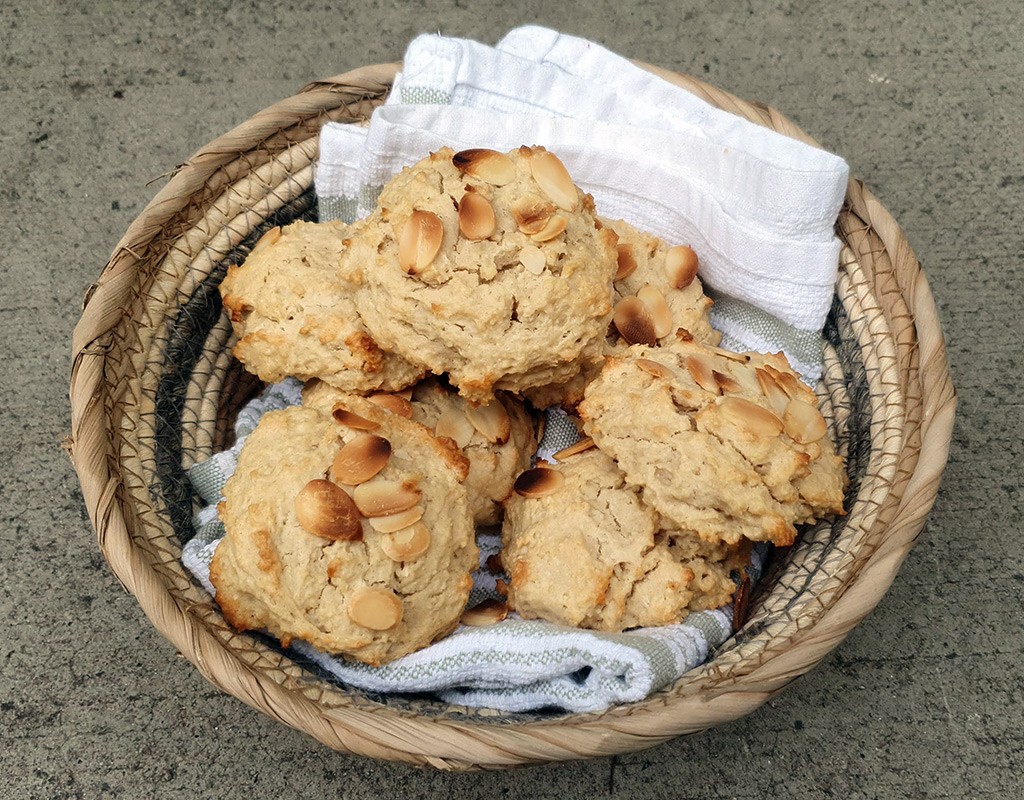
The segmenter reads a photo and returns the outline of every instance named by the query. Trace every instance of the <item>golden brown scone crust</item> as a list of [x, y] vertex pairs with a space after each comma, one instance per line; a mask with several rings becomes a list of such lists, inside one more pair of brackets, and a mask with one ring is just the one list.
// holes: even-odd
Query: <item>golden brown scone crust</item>
[[[467, 601], [478, 556], [466, 492], [459, 479], [466, 466], [462, 457], [442, 445], [422, 427], [390, 413], [362, 398], [348, 397], [342, 406], [376, 426], [370, 431], [342, 423], [329, 413], [304, 406], [266, 413], [243, 447], [234, 476], [227, 482], [219, 512], [227, 533], [215, 552], [210, 572], [217, 600], [227, 620], [238, 629], [266, 629], [285, 643], [301, 638], [321, 650], [376, 665], [417, 650], [454, 629]], [[354, 490], [357, 504], [362, 486], [399, 486], [422, 493], [415, 508], [422, 508], [422, 518], [397, 532], [380, 532], [364, 516], [355, 523], [361, 539], [338, 541], [310, 531], [310, 522], [301, 523], [296, 499], [311, 481], [337, 477], [331, 467], [342, 446], [368, 433], [388, 440], [391, 452], [382, 469]], [[382, 610], [400, 619], [378, 630]]]
[[424, 372], [398, 356], [384, 352], [367, 331], [356, 310], [353, 287], [337, 274], [349, 227], [340, 222], [311, 223], [301, 221], [266, 233], [241, 266], [231, 266], [219, 288], [238, 340], [233, 352], [247, 370], [272, 383], [291, 375], [303, 380], [316, 377], [348, 391], [397, 390], [416, 382]]
[[[463, 396], [483, 403], [499, 388], [519, 393], [528, 388], [567, 380], [578, 371], [579, 360], [598, 357], [611, 313], [611, 281], [616, 265], [615, 234], [607, 228], [597, 228], [590, 197], [580, 194], [566, 174], [572, 196], [554, 194], [566, 209], [554, 201], [550, 189], [533, 178], [536, 163], [550, 164], [549, 153], [539, 148], [521, 148], [505, 156], [488, 150], [492, 158], [505, 159], [506, 173], [498, 178], [474, 168], [481, 158], [467, 160], [445, 147], [392, 179], [381, 193], [375, 213], [353, 227], [351, 246], [342, 260], [342, 270], [360, 287], [360, 312], [376, 342], [432, 373], [446, 373]], [[460, 227], [459, 207], [474, 202], [493, 211], [493, 230], [484, 238], [469, 238]], [[430, 221], [423, 236], [424, 263], [411, 265], [403, 259], [402, 240], [416, 218]]]
[[796, 524], [808, 523], [830, 513], [841, 513], [846, 476], [828, 435], [813, 392], [798, 380], [783, 356], [750, 353], [738, 355], [686, 341], [662, 347], [633, 346], [623, 355], [609, 359], [599, 378], [590, 384], [579, 410], [586, 433], [617, 461], [632, 485], [642, 487], [642, 498], [657, 510], [673, 528], [692, 532], [709, 541], [739, 542], [743, 538], [785, 545], [793, 542]]

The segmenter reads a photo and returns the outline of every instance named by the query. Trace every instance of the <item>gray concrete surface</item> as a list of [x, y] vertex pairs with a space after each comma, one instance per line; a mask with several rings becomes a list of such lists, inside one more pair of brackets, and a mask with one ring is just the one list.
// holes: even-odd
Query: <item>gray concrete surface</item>
[[[0, 798], [288, 797], [517, 798], [869, 798], [1022, 797], [1024, 677], [1021, 616], [1024, 582], [1020, 341], [1024, 231], [1024, 7], [1016, 0], [847, 3], [650, 0], [631, 3], [597, 0], [572, 7], [527, 0], [491, 6], [454, 0], [369, 0], [361, 4], [175, 0], [163, 3], [6, 1], [0, 10], [0, 327], [0, 620]], [[738, 94], [771, 102], [847, 160], [901, 222], [927, 269], [946, 331], [961, 406], [945, 482], [926, 532], [877, 610], [818, 667], [749, 718], [633, 755], [496, 774], [451, 776], [336, 754], [213, 689], [154, 631], [130, 595], [123, 592], [99, 555], [70, 464], [57, 445], [68, 429], [69, 340], [84, 288], [96, 277], [117, 239], [173, 167], [199, 146], [312, 79], [399, 57], [414, 33], [437, 30], [493, 42], [509, 27], [534, 20], [595, 39], [625, 54], [706, 78]]]

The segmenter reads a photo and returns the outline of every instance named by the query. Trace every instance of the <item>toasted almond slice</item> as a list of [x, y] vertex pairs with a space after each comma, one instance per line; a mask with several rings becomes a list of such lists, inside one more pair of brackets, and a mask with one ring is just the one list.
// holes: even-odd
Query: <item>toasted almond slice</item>
[[394, 392], [394, 394], [404, 398], [411, 401], [413, 396], [413, 387], [409, 387], [400, 391]]
[[654, 322], [650, 311], [644, 302], [636, 297], [625, 297], [616, 304], [613, 314], [613, 322], [622, 337], [630, 344], [644, 344], [653, 346], [657, 343]]
[[722, 391], [728, 394], [734, 394], [742, 392], [742, 385], [730, 375], [714, 370], [712, 372], [713, 377]]
[[340, 406], [335, 406], [332, 412], [333, 418], [339, 423], [351, 428], [359, 430], [374, 430], [379, 428], [379, 423], [374, 422], [358, 415]]
[[783, 391], [787, 393], [790, 398], [795, 398], [801, 395], [808, 395], [812, 394], [809, 388], [801, 382], [797, 376], [791, 372], [778, 369], [769, 364], [765, 364], [764, 367], [772, 376]]
[[431, 543], [431, 535], [429, 529], [419, 521], [410, 526], [386, 535], [381, 541], [381, 548], [389, 558], [397, 562], [406, 562], [414, 560], [426, 553]]
[[532, 236], [543, 230], [557, 209], [552, 203], [545, 201], [534, 195], [528, 195], [515, 201], [510, 209], [513, 217], [516, 222], [518, 230], [528, 236]]
[[359, 540], [362, 536], [362, 529], [359, 512], [351, 497], [340, 487], [330, 481], [322, 479], [315, 479], [308, 482], [298, 494], [295, 501], [295, 512], [299, 525], [308, 532], [323, 538], [333, 540]]
[[392, 413], [407, 419], [412, 419], [413, 413], [413, 408], [409, 400], [397, 394], [383, 393], [369, 395], [367, 399], [371, 402], [386, 409]]
[[613, 280], [617, 281], [621, 280], [631, 275], [636, 270], [638, 265], [635, 257], [633, 244], [627, 243], [617, 245], [617, 270]]
[[756, 367], [755, 372], [760, 390], [776, 413], [783, 414], [788, 406], [790, 399], [788, 395], [769, 371], [760, 367]]
[[713, 346], [708, 345], [707, 348], [717, 356], [740, 363], [748, 363], [750, 360], [750, 356], [742, 353], [738, 353]]
[[373, 529], [382, 533], [393, 533], [413, 525], [421, 519], [424, 513], [424, 507], [420, 504], [404, 511], [382, 517], [372, 517], [367, 520]]
[[720, 388], [718, 382], [715, 377], [715, 372], [707, 359], [698, 355], [688, 355], [685, 361], [688, 370], [691, 376], [698, 386], [703, 389], [714, 394], [718, 394]]
[[508, 614], [508, 608], [506, 604], [495, 599], [487, 599], [465, 611], [460, 620], [462, 624], [473, 627], [482, 627], [492, 625], [505, 619]]
[[250, 252], [251, 255], [264, 248], [272, 245], [279, 241], [282, 235], [280, 226], [275, 226], [266, 231], [255, 244]]
[[390, 590], [374, 587], [361, 587], [354, 592], [348, 602], [347, 609], [348, 616], [355, 624], [371, 630], [382, 631], [391, 629], [401, 621], [403, 614], [402, 601]]
[[564, 483], [564, 477], [562, 473], [549, 467], [543, 467], [539, 466], [525, 471], [519, 475], [514, 484], [515, 491], [521, 496], [527, 498], [537, 498], [557, 491]]
[[551, 152], [541, 150], [533, 151], [530, 161], [532, 175], [543, 192], [560, 208], [567, 211], [574, 211], [578, 204], [578, 195], [576, 186], [561, 160]]
[[643, 358], [638, 358], [635, 363], [638, 368], [647, 373], [661, 379], [670, 380], [676, 377], [674, 371], [662, 363]]
[[671, 248], [666, 252], [665, 267], [666, 277], [670, 286], [676, 289], [684, 289], [692, 283], [698, 271], [698, 259], [696, 254], [689, 246], [680, 245]]
[[784, 431], [795, 441], [804, 444], [816, 442], [825, 436], [827, 429], [825, 420], [817, 408], [801, 400], [792, 400], [786, 407], [783, 418]]
[[460, 170], [495, 186], [502, 186], [512, 181], [515, 176], [515, 165], [509, 157], [495, 150], [481, 148], [465, 150], [455, 153], [452, 159], [454, 165]]
[[496, 227], [496, 217], [493, 207], [486, 197], [477, 192], [468, 192], [463, 195], [458, 208], [458, 216], [460, 232], [467, 239], [476, 241], [485, 239], [492, 235]]
[[543, 251], [537, 247], [532, 245], [526, 245], [521, 250], [519, 256], [519, 260], [526, 270], [536, 275], [540, 275], [545, 271], [546, 265], [546, 257]]
[[668, 335], [673, 329], [672, 313], [663, 295], [657, 288], [650, 284], [646, 284], [637, 292], [637, 296], [647, 307], [650, 312], [654, 327], [655, 336], [659, 339]]
[[331, 479], [339, 484], [356, 485], [363, 483], [381, 471], [390, 459], [392, 448], [388, 440], [370, 433], [362, 433], [345, 444], [335, 457], [331, 470]]
[[584, 452], [595, 447], [595, 443], [591, 437], [584, 437], [575, 443], [553, 454], [553, 458], [558, 461], [562, 461], [569, 458], [574, 455]]
[[488, 403], [477, 406], [467, 405], [465, 413], [471, 425], [491, 443], [503, 444], [508, 441], [511, 432], [509, 415], [500, 401], [495, 399]]
[[444, 234], [443, 224], [438, 216], [431, 211], [415, 210], [410, 216], [403, 227], [399, 242], [399, 263], [404, 272], [415, 275], [424, 270], [435, 258], [441, 246]]
[[534, 241], [541, 243], [550, 241], [561, 235], [567, 229], [567, 221], [565, 217], [560, 214], [553, 214], [542, 229], [529, 237]]
[[446, 437], [452, 439], [461, 450], [467, 447], [471, 440], [475, 429], [466, 414], [457, 408], [447, 408], [440, 416], [435, 426], [434, 432], [436, 437]]
[[416, 487], [390, 480], [374, 480], [357, 486], [353, 494], [354, 503], [365, 517], [381, 517], [396, 514], [417, 505], [420, 501], [422, 494]]
[[780, 418], [767, 409], [742, 398], [731, 396], [727, 396], [719, 403], [718, 407], [723, 417], [755, 436], [762, 437], [778, 436], [783, 431], [783, 424]]

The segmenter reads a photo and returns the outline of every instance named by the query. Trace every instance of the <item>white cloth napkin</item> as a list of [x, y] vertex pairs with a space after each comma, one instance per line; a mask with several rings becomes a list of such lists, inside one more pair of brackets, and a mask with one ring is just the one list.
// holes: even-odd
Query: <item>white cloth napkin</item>
[[[692, 614], [681, 624], [611, 635], [511, 617], [486, 629], [461, 627], [445, 639], [382, 667], [353, 663], [325, 654], [298, 640], [291, 646], [292, 655], [311, 662], [341, 682], [367, 691], [391, 693], [432, 692], [448, 703], [522, 712], [546, 708], [577, 712], [600, 711], [617, 704], [638, 701], [699, 664], [731, 634], [731, 607]], [[182, 563], [212, 595], [216, 592], [209, 579], [209, 564], [224, 531], [215, 511], [225, 483], [235, 469], [239, 451], [264, 412], [300, 403], [301, 383], [289, 380], [272, 386], [242, 409], [235, 426], [237, 445], [193, 466], [188, 473], [195, 489], [206, 504], [194, 517], [195, 536], [183, 546]], [[494, 576], [482, 566], [488, 556], [500, 550], [500, 533], [485, 529], [478, 536], [482, 567], [475, 575], [469, 605], [497, 595]], [[566, 444], [564, 426], [549, 427], [539, 455], [548, 456]]]
[[[531, 26], [511, 32], [502, 43], [536, 60], [469, 41], [426, 35], [412, 41], [387, 104], [375, 112], [368, 128], [334, 124], [323, 127], [316, 185], [323, 216], [352, 220], [371, 212], [381, 185], [399, 170], [441, 146], [486, 146], [505, 151], [524, 143], [541, 144], [558, 153], [581, 188], [592, 194], [601, 215], [622, 218], [671, 242], [692, 244], [701, 259], [701, 277], [716, 302], [712, 321], [726, 336], [726, 344], [741, 349], [784, 350], [794, 367], [812, 384], [820, 375], [820, 332], [831, 303], [840, 245], [832, 230], [846, 184], [848, 169], [841, 159], [726, 113], [595, 45]], [[541, 60], [558, 56], [558, 65]], [[586, 58], [572, 58], [579, 49]]]

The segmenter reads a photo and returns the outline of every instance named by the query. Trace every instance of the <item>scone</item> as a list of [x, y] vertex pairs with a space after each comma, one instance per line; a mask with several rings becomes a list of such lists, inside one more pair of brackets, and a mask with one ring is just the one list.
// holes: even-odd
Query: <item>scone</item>
[[587, 434], [621, 466], [630, 484], [642, 488], [642, 497], [675, 528], [692, 532], [709, 541], [736, 543], [742, 538], [788, 546], [795, 539], [795, 525], [811, 522], [826, 514], [841, 513], [846, 476], [831, 443], [813, 391], [801, 383], [782, 355], [738, 354], [681, 341], [662, 347], [633, 346], [623, 355], [610, 358], [599, 377], [588, 386], [579, 410]]
[[522, 474], [506, 504], [501, 561], [509, 575], [508, 604], [522, 616], [604, 631], [620, 631], [632, 627], [662, 625], [681, 621], [690, 611], [721, 607], [730, 601], [735, 587], [730, 572], [744, 569], [749, 550], [705, 544], [690, 533], [659, 531], [659, 514], [641, 500], [639, 489], [628, 484], [613, 459], [594, 447], [553, 466], [540, 466]]
[[[475, 407], [431, 377], [419, 383], [409, 391], [398, 394], [387, 393], [372, 395], [367, 399], [423, 426], [436, 436], [457, 447], [468, 460], [468, 474], [464, 482], [474, 523], [478, 525], [493, 525], [501, 521], [501, 501], [510, 493], [514, 480], [530, 463], [537, 446], [534, 423], [521, 401], [505, 392], [500, 392], [490, 403]], [[311, 382], [303, 390], [303, 404], [327, 411], [346, 395], [321, 382]]]
[[397, 390], [413, 384], [424, 372], [397, 356], [383, 351], [366, 330], [357, 313], [351, 285], [338, 274], [339, 260], [349, 228], [341, 222], [300, 222], [267, 231], [241, 266], [230, 266], [220, 288], [224, 306], [228, 311], [238, 340], [233, 352], [247, 370], [272, 383], [291, 375], [303, 380], [316, 377], [348, 391]]
[[684, 245], [670, 246], [660, 238], [640, 230], [622, 220], [599, 220], [617, 234], [617, 270], [613, 286], [614, 313], [613, 324], [608, 328], [601, 359], [580, 364], [580, 371], [566, 382], [530, 389], [524, 393], [537, 409], [559, 404], [570, 411], [582, 400], [585, 388], [600, 372], [606, 357], [620, 353], [633, 343], [660, 345], [676, 341], [680, 335], [703, 344], [718, 345], [722, 335], [710, 326], [711, 299], [705, 295], [697, 271], [697, 257], [692, 249]]
[[243, 446], [235, 473], [227, 482], [219, 512], [227, 533], [215, 551], [210, 573], [224, 617], [238, 630], [265, 629], [286, 644], [300, 638], [321, 650], [377, 666], [425, 646], [454, 629], [468, 599], [478, 556], [465, 488], [461, 482], [469, 468], [463, 456], [418, 426], [362, 398], [349, 397], [330, 413], [303, 406], [266, 413]]
[[519, 393], [531, 387], [562, 382], [577, 372], [580, 361], [598, 357], [612, 310], [611, 283], [617, 261], [615, 234], [595, 221], [592, 198], [579, 192], [557, 156], [541, 148], [523, 147], [506, 155], [490, 150], [453, 151], [445, 147], [392, 179], [381, 192], [375, 212], [353, 227], [341, 270], [359, 290], [359, 311], [374, 339], [384, 348], [435, 374], [446, 373], [464, 398], [486, 403], [499, 388]]

